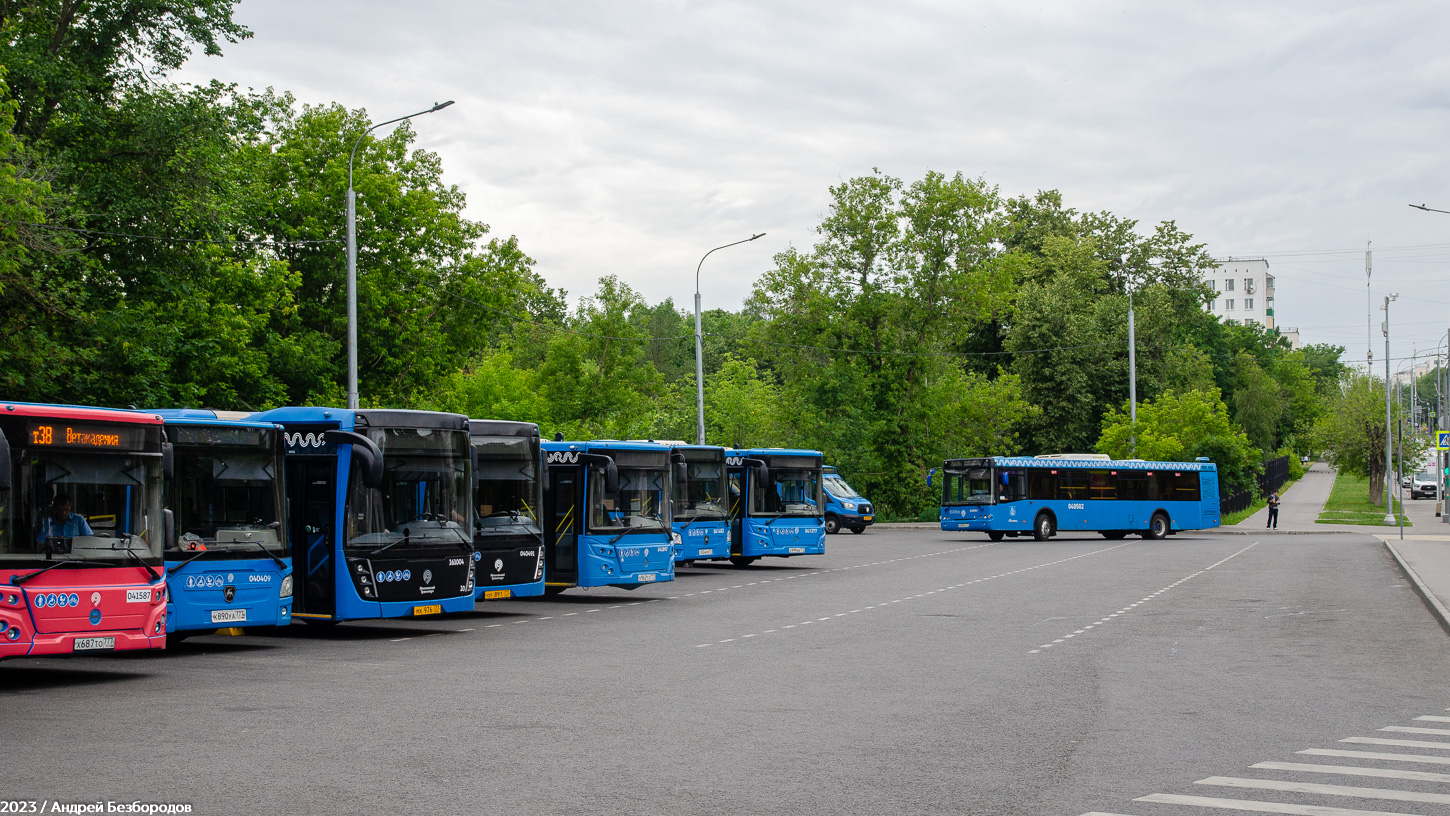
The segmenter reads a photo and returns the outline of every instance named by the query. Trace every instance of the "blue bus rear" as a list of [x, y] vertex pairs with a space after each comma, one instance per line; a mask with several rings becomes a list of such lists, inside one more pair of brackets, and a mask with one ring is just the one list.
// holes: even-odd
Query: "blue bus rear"
[[539, 428], [534, 423], [493, 420], [469, 420], [470, 438], [475, 461], [473, 498], [476, 601], [538, 596], [544, 593], [545, 546], [543, 530], [538, 520], [543, 506], [543, 467]]
[[732, 536], [730, 562], [745, 567], [764, 556], [785, 557], [825, 553], [824, 500], [822, 494], [822, 454], [817, 451], [770, 448], [726, 450], [727, 469], [730, 475]]
[[1195, 462], [1121, 461], [1090, 455], [1052, 455], [1035, 457], [998, 457], [946, 460], [939, 475], [942, 492], [940, 523], [944, 531], [984, 531], [992, 540], [1027, 535], [1045, 541], [1060, 531], [1095, 531], [1110, 539], [1120, 539], [1133, 532], [1149, 539], [1161, 539], [1177, 531], [1215, 527], [1220, 525], [1217, 466], [1203, 458]]
[[860, 534], [874, 522], [874, 509], [869, 500], [862, 496], [841, 477], [834, 466], [823, 466], [823, 487], [825, 503], [824, 525], [828, 534], [838, 533], [842, 528], [848, 529], [854, 534]]
[[474, 583], [471, 450], [466, 416], [424, 411], [308, 407], [276, 409], [252, 415], [252, 419], [276, 423], [284, 428], [288, 537], [293, 546], [294, 592], [291, 618], [310, 623], [426, 615], [473, 610]]
[[545, 492], [545, 585], [547, 594], [555, 594], [568, 588], [608, 586], [632, 590], [646, 584], [674, 580], [675, 535], [671, 523], [671, 450], [659, 443], [606, 441], [578, 442], [543, 442], [547, 473]]
[[166, 544], [164, 554], [169, 579], [166, 629], [172, 640], [221, 628], [270, 627], [289, 624], [293, 590], [292, 566], [285, 520], [282, 434], [277, 425], [245, 419], [246, 415], [182, 409], [154, 411], [163, 418], [174, 452], [174, 472], [165, 485]]
[[728, 556], [730, 548], [730, 524], [728, 502], [729, 481], [725, 463], [725, 448], [717, 446], [675, 444], [672, 456], [675, 461], [673, 528], [680, 538], [675, 557], [676, 563], [689, 563], [701, 559], [718, 559]]

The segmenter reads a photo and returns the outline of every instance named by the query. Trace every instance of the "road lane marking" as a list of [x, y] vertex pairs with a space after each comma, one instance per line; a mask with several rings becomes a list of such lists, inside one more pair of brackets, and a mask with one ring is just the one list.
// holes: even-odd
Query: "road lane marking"
[[1450, 729], [1425, 728], [1397, 726], [1387, 726], [1377, 730], [1384, 732], [1390, 732], [1414, 734], [1446, 736], [1450, 736]]
[[1029, 650], [1027, 654], [1037, 654], [1079, 634], [1083, 634], [1086, 629], [1090, 629], [1108, 622], [1151, 600], [1156, 596], [1180, 585], [1207, 572], [1248, 551], [1260, 543], [1256, 541], [1248, 546], [1209, 566], [1176, 581], [1164, 588], [1152, 593], [1144, 598], [1102, 618], [1083, 628], [1056, 640], [1043, 644], [1036, 648]]
[[1214, 797], [1168, 794], [1154, 794], [1138, 798], [1134, 801], [1225, 809], [1260, 813], [1283, 814], [1290, 816], [1412, 816], [1401, 812], [1375, 811], [1308, 805], [1229, 799]]
[[1450, 774], [1416, 771], [1386, 769], [1355, 766], [1326, 765], [1306, 763], [1276, 762], [1260, 762], [1249, 767], [1260, 769], [1369, 777], [1450, 783]]
[[1342, 749], [1306, 749], [1295, 753], [1306, 755], [1345, 758], [1371, 759], [1375, 760], [1445, 765], [1450, 765], [1450, 757], [1414, 754], [1416, 755], [1384, 752], [1346, 750]]
[[1438, 722], [1443, 722], [1450, 723], [1450, 717], [1427, 715], [1415, 717], [1415, 721]]
[[1424, 803], [1450, 804], [1450, 794], [1417, 792], [1388, 789], [1325, 784], [1215, 776], [1196, 781], [1196, 784], [1308, 794], [1313, 794]]
[[1358, 737], [1350, 737], [1338, 741], [1344, 743], [1394, 746], [1399, 747], [1412, 747], [1442, 749], [1450, 749], [1450, 743], [1415, 740], [1404, 740]]

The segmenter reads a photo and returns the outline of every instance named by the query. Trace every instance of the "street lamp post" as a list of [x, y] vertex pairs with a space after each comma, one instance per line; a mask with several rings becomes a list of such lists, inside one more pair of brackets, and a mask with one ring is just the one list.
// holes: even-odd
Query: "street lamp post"
[[359, 406], [357, 323], [356, 236], [355, 220], [356, 212], [356, 197], [353, 185], [353, 168], [355, 155], [362, 140], [375, 129], [443, 109], [454, 104], [454, 100], [434, 104], [431, 108], [370, 126], [356, 140], [349, 157], [348, 174], [348, 185], [346, 193], [346, 254], [347, 276], [346, 284], [348, 351], [348, 408], [355, 411]]
[[1130, 383], [1130, 458], [1136, 458], [1136, 372], [1134, 315], [1132, 300], [1132, 289], [1129, 285], [1128, 292], [1128, 351]]
[[694, 297], [695, 315], [695, 350], [697, 393], [697, 444], [705, 445], [705, 428], [703, 406], [702, 326], [701, 321], [701, 297], [699, 283], [700, 271], [706, 258], [715, 251], [737, 245], [753, 241], [765, 235], [763, 232], [745, 239], [717, 247], [705, 253], [697, 266], [696, 289]]
[[1394, 483], [1391, 471], [1392, 457], [1391, 388], [1389, 316], [1389, 303], [1399, 297], [1396, 293], [1385, 296], [1383, 308], [1385, 317], [1382, 328], [1385, 339], [1386, 409], [1386, 434], [1385, 453], [1386, 499], [1387, 511], [1384, 520], [1385, 524], [1396, 524], [1394, 509]]

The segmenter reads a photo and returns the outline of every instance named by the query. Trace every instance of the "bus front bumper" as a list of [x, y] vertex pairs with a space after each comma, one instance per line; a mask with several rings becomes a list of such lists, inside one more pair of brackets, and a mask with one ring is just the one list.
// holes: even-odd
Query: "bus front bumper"
[[543, 596], [546, 583], [542, 580], [530, 583], [501, 586], [479, 586], [475, 593], [474, 598], [477, 603], [488, 600], [504, 600], [512, 598], [532, 597]]

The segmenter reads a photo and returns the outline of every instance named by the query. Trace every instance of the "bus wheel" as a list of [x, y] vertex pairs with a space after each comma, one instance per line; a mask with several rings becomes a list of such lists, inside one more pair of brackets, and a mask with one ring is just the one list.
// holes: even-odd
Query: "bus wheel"
[[732, 555], [729, 559], [731, 563], [737, 567], [747, 567], [757, 560], [757, 557], [736, 556]]
[[1169, 531], [1170, 527], [1168, 517], [1161, 513], [1155, 513], [1152, 517], [1148, 530], [1144, 532], [1143, 537], [1149, 540], [1161, 540], [1165, 538]]
[[993, 531], [988, 533], [989, 540], [996, 541], [1000, 541], [1004, 539], [1005, 533], [1001, 531]]
[[1036, 518], [1034, 524], [1034, 539], [1038, 541], [1046, 541], [1055, 533], [1055, 529], [1051, 516], [1045, 513], [1041, 513]]
[[1109, 531], [1101, 531], [1101, 535], [1106, 539], [1113, 540], [1119, 540], [1125, 538], [1127, 534], [1127, 531], [1115, 530]]
[[831, 534], [836, 534], [839, 532], [840, 526], [838, 518], [833, 515], [827, 515], [824, 521], [824, 525], [826, 533]]

